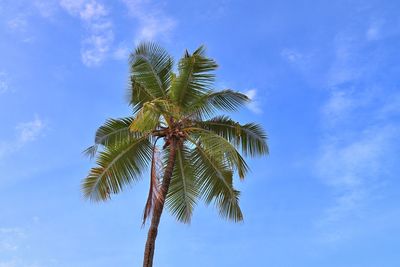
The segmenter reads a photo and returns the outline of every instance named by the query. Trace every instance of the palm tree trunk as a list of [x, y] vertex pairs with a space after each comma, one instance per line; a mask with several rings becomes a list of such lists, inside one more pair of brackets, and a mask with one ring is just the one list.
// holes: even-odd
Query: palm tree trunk
[[161, 216], [163, 210], [166, 197], [169, 187], [172, 175], [175, 162], [177, 145], [177, 141], [173, 136], [170, 140], [170, 152], [168, 162], [165, 170], [160, 193], [160, 200], [156, 202], [153, 213], [150, 227], [148, 233], [147, 241], [145, 247], [143, 267], [153, 267], [153, 260], [155, 248], [155, 243], [158, 231], [158, 228]]

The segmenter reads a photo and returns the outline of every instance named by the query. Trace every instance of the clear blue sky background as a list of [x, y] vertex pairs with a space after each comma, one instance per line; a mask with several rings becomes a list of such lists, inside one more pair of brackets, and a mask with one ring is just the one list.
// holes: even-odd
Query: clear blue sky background
[[269, 132], [270, 157], [249, 161], [252, 171], [245, 182], [235, 183], [242, 191], [241, 203], [245, 214], [244, 223], [234, 224], [219, 218], [216, 210], [198, 203], [191, 226], [179, 224], [167, 212], [162, 219], [156, 253], [156, 266], [171, 267], [183, 266], [351, 267], [397, 267], [400, 263], [400, 183], [399, 179], [400, 125], [400, 1], [364, 0], [310, 1], [246, 1], [212, 0], [208, 1], [100, 0], [0, 0], [0, 267], [72, 267], [141, 266], [146, 229], [141, 229], [141, 217], [147, 192], [148, 178], [106, 204], [92, 204], [83, 200], [80, 191], [80, 183], [94, 163], [82, 155], [81, 151], [92, 143], [95, 130], [108, 118], [129, 115], [129, 109], [124, 99], [128, 76], [127, 55], [140, 40], [156, 40], [178, 58], [187, 47], [191, 51], [203, 43], [220, 65], [217, 87], [238, 89], [253, 98], [253, 103], [233, 116], [240, 121], [257, 121]]

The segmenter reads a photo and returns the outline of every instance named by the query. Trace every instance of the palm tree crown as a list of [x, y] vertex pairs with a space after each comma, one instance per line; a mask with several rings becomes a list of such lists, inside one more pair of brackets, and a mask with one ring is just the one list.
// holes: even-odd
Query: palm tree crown
[[213, 91], [217, 62], [205, 56], [205, 48], [201, 46], [191, 54], [187, 50], [178, 63], [178, 73], [173, 73], [174, 61], [164, 49], [153, 43], [141, 43], [130, 56], [130, 73], [129, 102], [133, 109], [133, 114], [127, 118], [109, 119], [96, 131], [95, 144], [87, 149], [86, 153], [97, 158], [97, 166], [91, 169], [89, 174], [84, 180], [82, 185], [84, 196], [95, 201], [106, 200], [140, 178], [145, 170], [150, 169], [150, 188], [144, 214], [144, 221], [157, 210], [157, 202], [162, 204], [158, 212], [160, 217], [164, 203], [178, 220], [186, 223], [191, 221], [194, 206], [199, 199], [203, 199], [206, 203], [214, 203], [222, 216], [235, 221], [241, 221], [243, 217], [239, 204], [239, 191], [233, 187], [233, 175], [235, 171], [242, 180], [249, 169], [241, 154], [248, 156], [264, 155], [268, 153], [266, 134], [260, 125], [254, 123], [240, 124], [225, 116], [216, 116], [219, 111], [235, 111], [249, 101], [247, 95], [231, 90]]

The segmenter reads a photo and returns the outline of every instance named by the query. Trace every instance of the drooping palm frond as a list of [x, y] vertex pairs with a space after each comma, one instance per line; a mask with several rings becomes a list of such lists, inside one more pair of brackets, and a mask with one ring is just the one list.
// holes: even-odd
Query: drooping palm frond
[[216, 92], [209, 92], [198, 98], [195, 102], [191, 104], [189, 112], [192, 114], [198, 113], [202, 117], [209, 117], [217, 111], [227, 111], [231, 112], [236, 110], [250, 101], [248, 97], [242, 93], [227, 89], [228, 90], [224, 90]]
[[140, 176], [144, 169], [148, 165], [151, 158], [151, 144], [148, 139], [148, 136], [144, 136], [132, 141], [119, 143], [113, 146], [107, 146], [104, 151], [100, 152], [97, 159], [97, 163], [98, 167], [92, 168], [89, 174], [83, 182], [82, 186], [83, 192], [85, 197], [94, 201], [106, 200], [110, 197], [110, 193], [115, 194], [119, 192], [127, 185], [140, 178]]
[[183, 108], [190, 107], [192, 103], [205, 94], [210, 92], [213, 83], [215, 79], [215, 75], [213, 72], [218, 66], [214, 60], [206, 57], [205, 54], [205, 49], [202, 45], [191, 55], [186, 51], [185, 55], [180, 61], [178, 67], [179, 73], [178, 75], [171, 85], [170, 96], [173, 101], [179, 106]]
[[84, 153], [90, 157], [94, 157], [98, 149], [99, 145], [107, 146], [121, 143], [122, 142], [127, 142], [134, 138], [138, 138], [142, 136], [142, 134], [138, 132], [130, 131], [130, 126], [133, 120], [133, 117], [124, 117], [126, 118], [113, 119], [109, 119], [101, 126], [97, 130], [95, 136], [94, 144], [85, 150]]
[[207, 204], [214, 202], [219, 211], [220, 215], [225, 218], [235, 221], [240, 221], [244, 219], [240, 208], [238, 199], [240, 192], [233, 187], [233, 174], [231, 166], [225, 161], [221, 160], [219, 151], [207, 149], [199, 142], [192, 139], [189, 139], [195, 147], [192, 151], [191, 156], [191, 160], [193, 167], [200, 196], [204, 199]]
[[191, 161], [191, 153], [189, 147], [188, 149], [183, 143], [177, 150], [176, 160], [172, 178], [169, 190], [167, 195], [166, 202], [167, 205], [172, 214], [180, 221], [185, 223], [189, 223], [191, 219], [193, 210], [196, 204], [196, 200], [198, 195], [198, 190], [195, 179], [193, 167]]
[[152, 101], [146, 102], [142, 107], [137, 113], [130, 126], [130, 130], [136, 132], [148, 133], [155, 130], [161, 126], [165, 126], [169, 123], [165, 118], [169, 118], [174, 117], [174, 106], [167, 100], [157, 99]]
[[132, 106], [133, 110], [133, 114], [134, 114], [147, 102], [152, 101], [157, 98], [152, 92], [138, 82], [131, 75], [130, 79], [130, 83], [126, 94], [127, 103], [128, 102], [130, 106]]
[[236, 149], [229, 141], [222, 137], [210, 131], [203, 129], [197, 128], [196, 130], [195, 127], [192, 131], [192, 136], [195, 136], [202, 145], [206, 150], [213, 151], [214, 155], [218, 155], [218, 160], [226, 162], [231, 166], [231, 169], [236, 169], [241, 180], [244, 178], [248, 170], [248, 165], [240, 154]]
[[132, 105], [142, 105], [144, 102], [155, 99], [165, 97], [170, 85], [172, 74], [173, 59], [169, 55], [163, 48], [153, 43], [141, 43], [130, 56], [131, 82], [131, 90], [130, 99]]
[[145, 133], [156, 129], [160, 123], [160, 119], [161, 113], [150, 103], [152, 102], [147, 102], [138, 112], [136, 116], [132, 122], [130, 126], [130, 130], [132, 131], [136, 131]]
[[233, 144], [242, 151], [244, 155], [255, 156], [266, 155], [269, 151], [267, 143], [267, 135], [264, 131], [260, 125], [253, 123], [249, 123], [242, 125], [234, 121], [227, 116], [218, 116], [206, 121], [201, 121], [197, 123], [201, 128], [208, 130], [224, 138]]

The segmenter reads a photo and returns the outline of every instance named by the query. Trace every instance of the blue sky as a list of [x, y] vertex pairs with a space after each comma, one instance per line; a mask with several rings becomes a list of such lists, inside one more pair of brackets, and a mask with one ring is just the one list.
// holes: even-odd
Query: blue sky
[[270, 157], [248, 160], [252, 170], [245, 182], [235, 182], [242, 191], [241, 204], [246, 217], [243, 223], [235, 224], [220, 219], [216, 210], [198, 203], [191, 226], [178, 223], [167, 212], [162, 219], [156, 253], [156, 266], [176, 266], [363, 267], [398, 267], [400, 260], [400, 185], [399, 179], [400, 125], [400, 53], [400, 1], [245, 1], [215, 0], [211, 1], [97, 0], [0, 0], [0, 209], [0, 267], [66, 267], [141, 266], [146, 229], [141, 229], [141, 217], [147, 192], [148, 178], [106, 204], [92, 204], [83, 200], [80, 191], [80, 182], [94, 163], [80, 153], [92, 143], [95, 129], [108, 118], [129, 115], [129, 109], [124, 99], [128, 76], [127, 55], [140, 40], [156, 40], [176, 57], [181, 56], [186, 48], [193, 50], [203, 43], [219, 64], [217, 88], [235, 88], [253, 98], [252, 104], [232, 116], [241, 121], [255, 121], [261, 123], [269, 133]]

